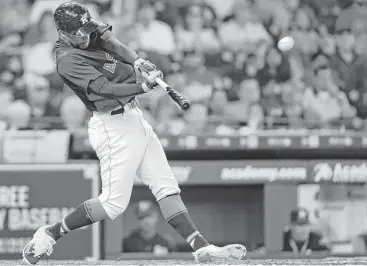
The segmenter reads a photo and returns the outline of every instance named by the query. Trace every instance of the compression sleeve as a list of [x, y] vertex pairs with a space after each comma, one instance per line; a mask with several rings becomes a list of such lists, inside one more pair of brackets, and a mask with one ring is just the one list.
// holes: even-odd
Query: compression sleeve
[[145, 93], [145, 92], [142, 87], [142, 84], [125, 84], [113, 83], [107, 80], [107, 78], [103, 76], [101, 76], [96, 79], [90, 82], [88, 89], [88, 93], [92, 93], [108, 99], [115, 99], [125, 97], [133, 96]]
[[115, 58], [122, 62], [124, 62], [132, 65], [139, 57], [137, 53], [129, 47], [118, 40], [116, 36], [114, 36], [110, 30], [106, 30], [100, 37], [100, 46], [103, 50], [107, 52]]

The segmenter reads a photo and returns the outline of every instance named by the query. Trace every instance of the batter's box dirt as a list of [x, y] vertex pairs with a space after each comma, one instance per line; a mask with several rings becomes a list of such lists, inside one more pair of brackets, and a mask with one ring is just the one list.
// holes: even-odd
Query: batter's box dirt
[[[367, 257], [350, 257], [346, 258], [336, 257], [335, 258], [317, 259], [305, 259], [299, 260], [295, 259], [289, 260], [246, 260], [239, 262], [217, 263], [203, 264], [209, 266], [214, 265], [218, 266], [233, 265], [294, 265], [300, 266], [303, 265], [307, 266], [314, 265], [367, 265]], [[177, 265], [194, 266], [198, 266], [193, 261], [181, 260], [136, 260], [112, 261], [110, 260], [90, 262], [70, 260], [71, 261], [63, 261], [43, 260], [36, 265], [72, 266], [90, 266], [94, 265], [113, 266], [119, 265], [124, 266], [143, 266], [156, 265], [173, 266]], [[11, 265], [26, 265], [23, 261], [0, 261], [0, 266]]]

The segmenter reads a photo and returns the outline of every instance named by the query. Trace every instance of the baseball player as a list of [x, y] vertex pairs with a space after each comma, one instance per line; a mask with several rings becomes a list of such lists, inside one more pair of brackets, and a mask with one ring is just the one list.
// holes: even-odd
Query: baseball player
[[[195, 226], [180, 196], [180, 190], [158, 138], [142, 115], [134, 96], [147, 93], [158, 86], [154, 79], [163, 75], [151, 62], [142, 59], [132, 50], [120, 42], [111, 32], [112, 27], [93, 18], [85, 7], [75, 2], [66, 2], [55, 9], [54, 18], [59, 37], [55, 51], [56, 69], [62, 79], [80, 98], [88, 109], [93, 112], [88, 128], [90, 142], [100, 162], [100, 171], [102, 182], [102, 193], [97, 197], [86, 201], [56, 224], [44, 226], [38, 229], [23, 251], [23, 259], [29, 264], [36, 264], [44, 254], [50, 255], [56, 242], [64, 235], [74, 230], [105, 219], [114, 219], [124, 212], [129, 202], [135, 177], [139, 177], [143, 183], [149, 187], [156, 199], [165, 219], [192, 247], [195, 260], [201, 263], [215, 260], [244, 258], [246, 254], [246, 247], [236, 244], [219, 247], [212, 245], [203, 237]], [[148, 74], [143, 79], [138, 69]]]

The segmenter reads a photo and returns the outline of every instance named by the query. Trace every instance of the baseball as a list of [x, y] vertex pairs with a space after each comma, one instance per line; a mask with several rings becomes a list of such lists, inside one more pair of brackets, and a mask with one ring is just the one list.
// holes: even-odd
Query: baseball
[[279, 40], [279, 41], [277, 45], [279, 50], [283, 51], [283, 52], [291, 50], [294, 46], [295, 43], [293, 38], [289, 36], [288, 36], [286, 37], [285, 37]]

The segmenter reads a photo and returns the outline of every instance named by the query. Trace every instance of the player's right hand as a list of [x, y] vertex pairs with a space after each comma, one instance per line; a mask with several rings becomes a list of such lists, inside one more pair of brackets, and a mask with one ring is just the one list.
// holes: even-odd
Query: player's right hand
[[159, 86], [157, 82], [154, 80], [157, 78], [161, 78], [163, 77], [163, 73], [161, 71], [157, 70], [150, 72], [148, 76], [146, 76], [146, 80], [145, 81], [142, 85], [144, 91], [147, 92], [154, 89], [158, 86]]
[[155, 71], [157, 70], [156, 65], [147, 60], [141, 59], [143, 58], [138, 58], [134, 63], [134, 68], [141, 72], [142, 73], [150, 74], [150, 73]]

